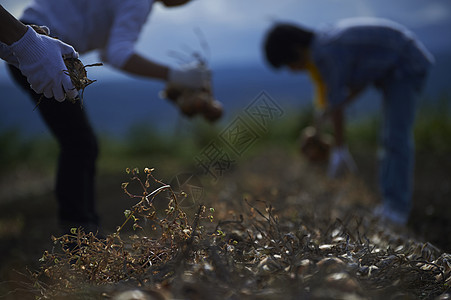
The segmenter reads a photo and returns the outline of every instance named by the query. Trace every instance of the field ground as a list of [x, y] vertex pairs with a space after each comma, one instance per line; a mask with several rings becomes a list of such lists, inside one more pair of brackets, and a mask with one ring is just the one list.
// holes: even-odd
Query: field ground
[[[310, 215], [320, 222], [324, 220], [346, 219], [350, 215], [357, 216], [362, 219], [371, 218], [371, 211], [378, 202], [377, 187], [375, 183], [376, 163], [374, 157], [365, 153], [354, 153], [360, 172], [358, 176], [337, 181], [328, 180], [325, 176], [323, 166], [313, 165], [307, 162], [295, 151], [272, 147], [263, 147], [226, 172], [214, 184], [208, 180], [203, 181], [204, 193], [203, 204], [216, 208], [215, 220], [227, 219], [229, 212], [241, 213], [248, 209], [244, 199], [252, 203], [260, 200], [271, 204], [281, 219]], [[0, 297], [6, 295], [4, 299], [14, 299], [21, 287], [20, 282], [26, 278], [27, 268], [32, 270], [40, 266], [38, 260], [42, 255], [43, 251], [52, 247], [50, 234], [58, 234], [56, 223], [56, 207], [52, 189], [52, 176], [50, 172], [41, 173], [22, 167], [3, 175], [0, 208]], [[386, 235], [394, 232], [393, 239], [397, 237], [397, 243], [408, 243], [413, 240], [423, 243], [430, 242], [439, 253], [451, 252], [451, 164], [451, 158], [444, 156], [423, 155], [419, 153], [417, 157], [417, 163], [413, 211], [407, 227], [387, 230]], [[134, 204], [121, 190], [121, 182], [128, 180], [123, 167], [116, 171], [100, 172], [98, 179], [98, 205], [103, 227], [106, 232], [113, 232], [124, 220], [123, 211]], [[179, 169], [177, 162], [164, 158], [153, 165], [139, 165], [140, 170], [146, 167], [156, 167], [155, 173], [158, 178], [171, 178]], [[12, 294], [6, 294], [11, 290], [17, 290]]]

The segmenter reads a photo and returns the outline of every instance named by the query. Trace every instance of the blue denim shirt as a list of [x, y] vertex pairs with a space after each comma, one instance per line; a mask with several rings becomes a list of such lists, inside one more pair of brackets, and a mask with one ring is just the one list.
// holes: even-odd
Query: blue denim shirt
[[311, 53], [313, 61], [319, 70], [321, 76], [327, 87], [327, 96], [329, 105], [333, 107], [343, 102], [351, 91], [361, 89], [372, 84], [382, 89], [387, 81], [399, 78], [410, 78], [420, 86], [429, 67], [433, 63], [434, 58], [419, 40], [412, 33], [402, 26], [394, 22], [382, 19], [366, 18], [356, 18], [354, 19], [346, 19], [323, 31], [317, 32], [311, 46]]

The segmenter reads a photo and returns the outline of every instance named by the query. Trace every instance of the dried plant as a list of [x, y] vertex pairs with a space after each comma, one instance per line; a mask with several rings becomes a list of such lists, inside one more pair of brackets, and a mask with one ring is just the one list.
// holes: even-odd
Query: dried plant
[[[274, 208], [269, 202], [257, 200], [244, 200], [245, 206], [239, 211], [221, 212], [223, 219], [213, 224], [215, 209], [200, 205], [191, 217], [178, 205], [179, 201], [171, 186], [153, 177], [154, 170], [145, 168], [143, 179], [138, 169], [127, 170], [131, 180], [122, 184], [122, 190], [137, 203], [124, 212], [125, 220], [114, 233], [102, 238], [94, 233], [86, 233], [76, 227], [68, 234], [54, 239], [55, 249], [45, 252], [41, 259], [42, 266], [39, 272], [33, 273], [33, 284], [30, 288], [38, 300], [69, 296], [76, 299], [90, 299], [111, 298], [127, 289], [136, 289], [148, 295], [158, 294], [159, 299], [328, 299], [335, 298], [372, 299], [395, 296], [409, 299], [430, 299], [450, 292], [451, 276], [451, 256], [429, 244], [400, 238], [387, 227], [380, 227], [376, 221], [359, 213], [344, 213], [341, 218], [331, 218], [313, 213], [306, 207], [294, 218], [290, 212]], [[184, 197], [184, 191], [177, 197]]]
[[[198, 226], [200, 220], [205, 219], [212, 220], [212, 210], [208, 211], [201, 204], [192, 224], [189, 223], [186, 213], [180, 209], [176, 196], [170, 186], [155, 178], [152, 173], [153, 169], [146, 168], [144, 172], [146, 176], [144, 180], [140, 178], [138, 169], [126, 170], [131, 176], [131, 180], [122, 184], [122, 188], [127, 195], [139, 201], [133, 206], [124, 212], [125, 220], [117, 229], [115, 233], [103, 238], [92, 232], [85, 233], [82, 228], [73, 228], [70, 233], [59, 237], [52, 237], [55, 247], [52, 251], [46, 251], [40, 260], [42, 264], [41, 270], [33, 275], [35, 282], [34, 286], [39, 288], [39, 293], [48, 297], [64, 294], [71, 294], [79, 292], [83, 285], [90, 284], [94, 286], [117, 283], [123, 281], [133, 281], [142, 284], [163, 280], [173, 276], [175, 266], [171, 262], [182, 252], [183, 246], [192, 243], [193, 238], [202, 234], [202, 229]], [[136, 183], [143, 191], [139, 194], [135, 194], [129, 191], [131, 183]], [[154, 204], [159, 201], [167, 204], [162, 212], [158, 211]], [[125, 238], [123, 232], [128, 225], [134, 233]], [[155, 184], [159, 186], [150, 192], [149, 190]]]
[[[102, 63], [97, 63], [88, 65], [84, 65], [78, 58], [65, 58], [64, 61], [67, 68], [68, 69], [63, 72], [70, 77], [71, 81], [74, 86], [76, 90], [81, 91], [80, 99], [83, 105], [83, 97], [85, 88], [97, 80], [92, 80], [87, 77], [87, 73], [86, 68], [96, 66], [102, 66]], [[76, 99], [68, 99], [75, 103]]]

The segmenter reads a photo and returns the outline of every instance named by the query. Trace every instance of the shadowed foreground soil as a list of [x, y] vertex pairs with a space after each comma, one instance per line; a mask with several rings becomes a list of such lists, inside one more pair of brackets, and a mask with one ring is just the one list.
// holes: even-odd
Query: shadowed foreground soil
[[[376, 163], [364, 156], [355, 155], [360, 171], [359, 176], [332, 181], [324, 177], [323, 166], [309, 164], [296, 154], [278, 149], [270, 149], [253, 156], [227, 172], [215, 182], [203, 177], [204, 197], [187, 210], [188, 219], [192, 220], [199, 204], [215, 208], [214, 221], [204, 226], [212, 232], [195, 246], [185, 246], [184, 269], [172, 269], [158, 280], [149, 280], [149, 274], [136, 277], [130, 275], [124, 286], [109, 283], [105, 278], [105, 285], [98, 283], [89, 296], [83, 293], [77, 298], [108, 299], [124, 290], [138, 287], [156, 297], [143, 299], [289, 299], [376, 299], [387, 297], [394, 299], [433, 299], [450, 292], [450, 271], [443, 266], [451, 265], [451, 228], [451, 187], [450, 162], [439, 157], [418, 157], [413, 212], [407, 228], [398, 228], [378, 222], [370, 213], [379, 202], [374, 177]], [[50, 189], [38, 195], [24, 195], [0, 204], [0, 296], [6, 299], [35, 299], [26, 292], [30, 290], [27, 267], [31, 270], [39, 269], [42, 252], [53, 248], [50, 235], [57, 235], [55, 200]], [[136, 204], [121, 191], [121, 182], [128, 179], [126, 174], [119, 173], [100, 177], [98, 181], [99, 207], [105, 233], [111, 233], [124, 221], [124, 210]], [[165, 267], [170, 269], [172, 265], [168, 261], [157, 271], [153, 271], [156, 279]], [[180, 253], [175, 252], [174, 260], [180, 259]], [[159, 169], [154, 174], [159, 178]]]

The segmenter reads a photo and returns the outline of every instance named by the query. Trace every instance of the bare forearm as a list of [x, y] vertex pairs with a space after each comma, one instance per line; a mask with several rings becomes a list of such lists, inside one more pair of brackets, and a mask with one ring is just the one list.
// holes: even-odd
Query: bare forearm
[[358, 95], [362, 92], [364, 88], [360, 88], [350, 91], [348, 96], [343, 103], [332, 110], [330, 114], [332, 121], [332, 125], [334, 129], [335, 142], [336, 146], [341, 146], [346, 143], [345, 138], [345, 123], [344, 110], [346, 106], [351, 102], [356, 99]]
[[13, 16], [5, 9], [0, 4], [0, 41], [8, 45], [10, 45], [17, 41], [24, 35], [27, 30], [27, 27]]
[[130, 73], [135, 75], [147, 77], [167, 81], [168, 77], [169, 69], [168, 67], [151, 61], [138, 54], [133, 54], [128, 60], [123, 67], [122, 70]]

